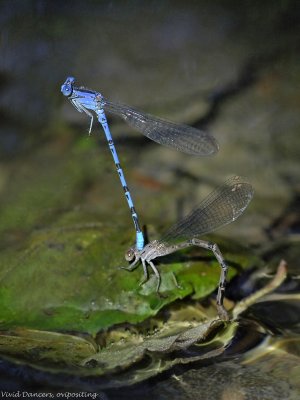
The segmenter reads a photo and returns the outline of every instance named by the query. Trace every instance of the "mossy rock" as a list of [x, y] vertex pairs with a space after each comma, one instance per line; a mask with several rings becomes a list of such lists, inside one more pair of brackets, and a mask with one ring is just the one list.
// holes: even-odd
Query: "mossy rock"
[[[10, 253], [4, 253], [2, 259], [5, 265], [1, 272], [0, 299], [1, 303], [0, 318], [0, 329], [9, 329], [18, 327], [45, 330], [83, 332], [93, 335], [116, 324], [127, 322], [137, 323], [155, 315], [162, 308], [178, 299], [190, 296], [198, 299], [206, 297], [217, 287], [220, 271], [219, 265], [212, 254], [195, 248], [175, 254], [168, 258], [162, 258], [158, 266], [162, 279], [160, 294], [156, 294], [156, 277], [150, 274], [150, 280], [143, 285], [139, 285], [142, 275], [141, 267], [130, 273], [119, 268], [127, 264], [122, 256], [131, 243], [131, 234], [117, 226], [112, 227], [101, 223], [80, 224], [54, 227], [34, 233], [28, 239], [25, 248], [15, 252], [14, 263]], [[255, 258], [249, 256], [243, 249], [236, 247], [230, 251], [225, 251], [224, 255], [230, 264], [248, 266], [255, 262]], [[64, 222], [74, 219], [74, 212], [64, 216]], [[78, 221], [87, 217], [78, 211], [77, 215]], [[236, 273], [236, 269], [230, 267], [229, 278]], [[176, 286], [176, 278], [180, 286]]]

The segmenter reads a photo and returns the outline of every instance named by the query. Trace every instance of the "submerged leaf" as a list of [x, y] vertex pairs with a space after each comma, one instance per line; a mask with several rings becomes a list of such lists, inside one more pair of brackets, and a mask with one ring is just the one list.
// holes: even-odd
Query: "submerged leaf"
[[[182, 302], [180, 307], [170, 307], [167, 319], [163, 313], [158, 317], [138, 325], [127, 325], [99, 333], [94, 341], [90, 336], [78, 337], [71, 335], [41, 331], [25, 330], [14, 330], [3, 332], [0, 336], [0, 352], [11, 360], [17, 360], [47, 372], [59, 372], [84, 377], [97, 377], [97, 388], [118, 387], [136, 383], [167, 370], [178, 364], [183, 364], [219, 357], [232, 343], [240, 323], [236, 319], [226, 323], [217, 318], [203, 318], [206, 310], [198, 304], [185, 306]], [[241, 302], [233, 312], [236, 318], [248, 307], [279, 285], [285, 277], [285, 265], [281, 264], [276, 276], [265, 288]]]
[[92, 356], [97, 350], [97, 346], [91, 339], [87, 340], [83, 338], [69, 334], [65, 334], [43, 331], [37, 331], [25, 329], [18, 329], [11, 332], [0, 332], [0, 353], [4, 354], [11, 357], [17, 357], [22, 360], [32, 364], [46, 363], [50, 366], [56, 365], [73, 366], [78, 365], [82, 358]]

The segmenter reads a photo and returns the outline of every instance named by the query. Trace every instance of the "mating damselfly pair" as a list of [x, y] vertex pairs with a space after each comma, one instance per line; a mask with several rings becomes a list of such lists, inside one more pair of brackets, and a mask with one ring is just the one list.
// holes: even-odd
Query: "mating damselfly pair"
[[92, 128], [94, 111], [103, 129], [119, 175], [131, 213], [136, 233], [136, 241], [134, 246], [127, 251], [125, 259], [132, 262], [127, 269], [132, 271], [141, 261], [144, 272], [144, 281], [148, 280], [148, 272], [147, 265], [151, 268], [157, 277], [157, 292], [160, 285], [160, 275], [152, 260], [190, 246], [199, 246], [212, 251], [220, 264], [221, 270], [217, 296], [217, 305], [219, 314], [222, 319], [228, 319], [227, 313], [223, 306], [223, 302], [226, 283], [226, 278], [228, 267], [217, 245], [197, 238], [202, 235], [213, 231], [237, 219], [243, 212], [249, 203], [253, 195], [253, 187], [244, 179], [237, 176], [232, 177], [209, 195], [188, 215], [176, 224], [159, 240], [152, 241], [146, 245], [134, 204], [124, 176], [109, 128], [105, 112], [117, 115], [123, 119], [132, 127], [139, 131], [147, 137], [158, 143], [188, 154], [198, 156], [207, 156], [212, 155], [218, 151], [218, 145], [214, 137], [207, 133], [186, 125], [171, 122], [140, 111], [132, 107], [110, 101], [104, 98], [101, 93], [82, 87], [74, 86], [75, 79], [69, 76], [61, 88], [62, 93], [67, 97], [78, 111], [86, 113], [91, 119], [89, 133], [90, 135]]

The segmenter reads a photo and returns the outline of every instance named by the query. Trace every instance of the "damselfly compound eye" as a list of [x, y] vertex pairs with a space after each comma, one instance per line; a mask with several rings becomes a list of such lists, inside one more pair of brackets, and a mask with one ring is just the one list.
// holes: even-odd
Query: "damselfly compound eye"
[[134, 258], [134, 251], [131, 249], [130, 249], [125, 253], [125, 257], [126, 261], [132, 261]]

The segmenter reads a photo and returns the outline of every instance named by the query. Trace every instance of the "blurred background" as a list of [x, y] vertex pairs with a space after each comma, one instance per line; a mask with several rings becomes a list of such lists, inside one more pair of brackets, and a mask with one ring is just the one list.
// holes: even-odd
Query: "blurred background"
[[131, 224], [130, 217], [109, 151], [100, 128], [95, 124], [92, 137], [88, 136], [89, 119], [75, 110], [59, 91], [67, 75], [75, 75], [77, 84], [97, 90], [109, 99], [129, 104], [156, 115], [207, 130], [215, 136], [221, 146], [217, 156], [204, 159], [180, 154], [156, 144], [126, 126], [123, 121], [109, 118], [111, 129], [141, 221], [158, 227], [166, 226], [185, 213], [205, 195], [232, 174], [247, 176], [255, 188], [255, 198], [242, 219], [224, 230], [224, 235], [236, 236], [247, 244], [258, 244], [271, 238], [299, 232], [299, 164], [300, 144], [298, 132], [300, 125], [299, 102], [299, 7], [296, 1], [213, 1], [91, 1], [82, 1], [2, 0], [0, 16], [1, 31], [0, 52], [0, 149], [1, 154], [0, 177], [2, 248], [22, 240], [32, 229], [54, 223], [64, 212], [78, 206], [93, 209], [111, 219], [122, 219], [125, 225]]

